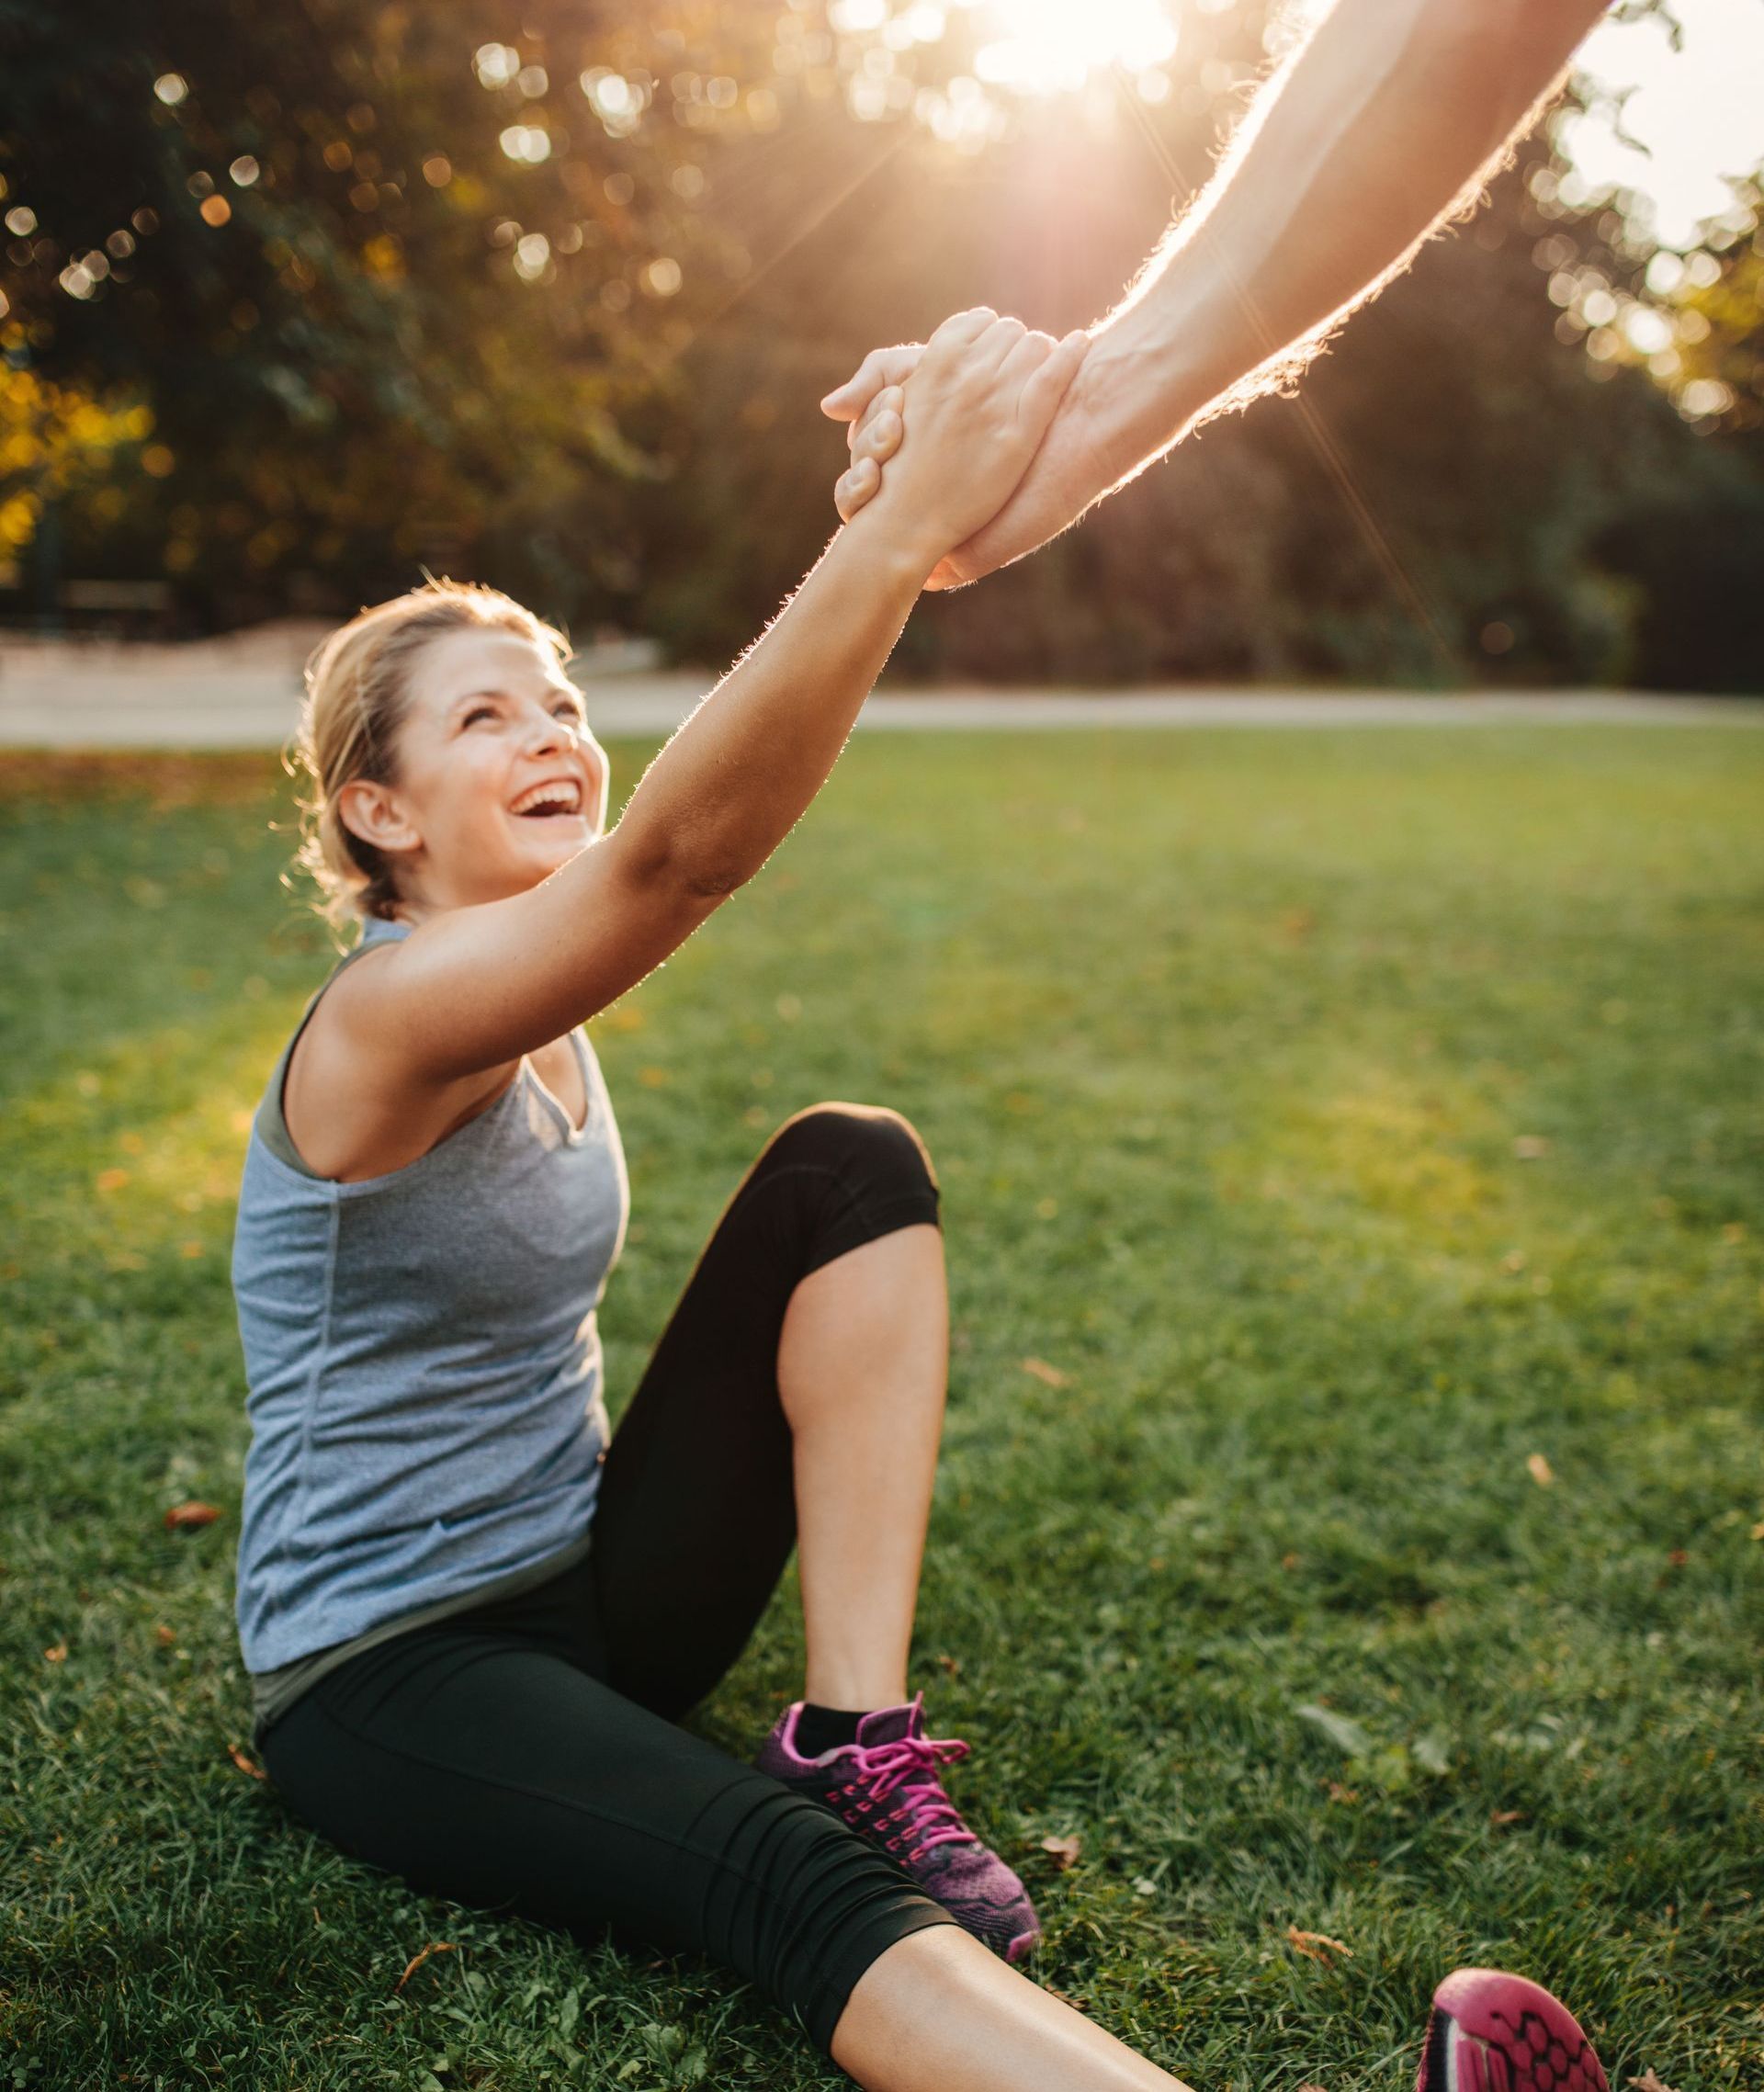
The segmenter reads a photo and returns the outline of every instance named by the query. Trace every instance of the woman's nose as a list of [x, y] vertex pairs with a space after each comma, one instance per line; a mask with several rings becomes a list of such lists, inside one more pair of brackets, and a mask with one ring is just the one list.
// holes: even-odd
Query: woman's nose
[[530, 717], [527, 730], [528, 744], [534, 751], [548, 751], [571, 745], [576, 736], [571, 722], [548, 708], [537, 708]]

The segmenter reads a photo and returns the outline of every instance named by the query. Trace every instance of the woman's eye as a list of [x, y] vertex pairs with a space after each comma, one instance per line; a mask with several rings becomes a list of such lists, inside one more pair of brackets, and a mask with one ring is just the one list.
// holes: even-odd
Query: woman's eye
[[469, 727], [481, 718], [494, 717], [493, 708], [487, 706], [480, 706], [474, 707], [466, 715], [462, 723]]

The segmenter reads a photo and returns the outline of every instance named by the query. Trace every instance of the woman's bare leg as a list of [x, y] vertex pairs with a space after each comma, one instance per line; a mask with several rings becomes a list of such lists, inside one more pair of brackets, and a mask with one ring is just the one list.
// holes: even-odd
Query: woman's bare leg
[[1187, 2092], [1187, 2087], [1005, 1963], [960, 1928], [951, 1925], [921, 1930], [889, 1947], [859, 1979], [833, 2033], [832, 2059], [867, 2092]]
[[875, 1238], [814, 1270], [796, 1286], [786, 1311], [779, 1345], [778, 1385], [792, 1434], [801, 1589], [808, 1653], [806, 1699], [824, 1706], [865, 1711], [906, 1701], [906, 1668], [946, 1392], [949, 1312], [942, 1236], [933, 1224], [914, 1224]]
[[[862, 1711], [906, 1700], [906, 1666], [946, 1393], [948, 1315], [942, 1235], [933, 1225], [914, 1225], [876, 1238], [813, 1271], [793, 1292], [779, 1343], [778, 1388], [791, 1427], [808, 1659], [807, 1698], [822, 1705]], [[833, 2060], [869, 2092], [1187, 2092], [1185, 2087], [1016, 1972], [958, 1925], [913, 1933], [880, 1955], [856, 1985], [834, 2034]]]

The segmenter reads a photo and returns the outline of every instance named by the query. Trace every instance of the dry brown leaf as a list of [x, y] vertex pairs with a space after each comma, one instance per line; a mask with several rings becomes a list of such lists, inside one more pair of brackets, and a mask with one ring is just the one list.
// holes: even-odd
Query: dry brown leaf
[[130, 1182], [130, 1171], [117, 1166], [99, 1172], [95, 1180], [95, 1189], [101, 1193], [108, 1193], [124, 1188]]
[[959, 1660], [954, 1657], [945, 1653], [937, 1655], [935, 1660], [945, 1674], [953, 1678], [960, 1675], [961, 1668]]
[[169, 1646], [175, 1642], [175, 1632], [169, 1626], [162, 1623], [155, 1627], [155, 1637], [161, 1646]]
[[169, 1530], [202, 1527], [210, 1524], [220, 1518], [220, 1512], [217, 1507], [199, 1501], [189, 1501], [168, 1509], [164, 1515], [164, 1524]]
[[1749, 1536], [1752, 1541], [1764, 1541], [1764, 1521], [1761, 1521], [1751, 1529]]
[[1360, 1798], [1357, 1791], [1330, 1779], [1326, 1782], [1329, 1803], [1344, 1805], [1355, 1805]]
[[52, 1663], [60, 1663], [66, 1659], [68, 1653], [68, 1645], [63, 1642], [44, 1649], [43, 1654], [46, 1660]]
[[413, 1973], [427, 1959], [435, 1954], [458, 1951], [452, 1942], [430, 1942], [408, 1962], [395, 1988], [395, 1992], [401, 1990]]
[[1533, 1453], [1527, 1457], [1526, 1464], [1527, 1470], [1532, 1479], [1538, 1486], [1545, 1487], [1554, 1486], [1555, 1479], [1552, 1466], [1546, 1457], [1542, 1453]]
[[1489, 1818], [1490, 1825], [1497, 1827], [1504, 1827], [1524, 1820], [1524, 1813], [1518, 1810], [1498, 1810], [1491, 1813]]
[[1634, 2092], [1673, 2092], [1673, 2088], [1664, 2084], [1652, 2065], [1645, 2068], [1640, 2076], [1633, 2076], [1627, 2081]]
[[1286, 1938], [1288, 1941], [1301, 1955], [1317, 1962], [1326, 1967], [1333, 1966], [1330, 1954], [1337, 1952], [1346, 1958], [1352, 1958], [1352, 1950], [1340, 1941], [1329, 1936], [1303, 1930], [1289, 1923]]
[[264, 1780], [266, 1776], [262, 1769], [234, 1743], [230, 1742], [227, 1747], [231, 1758], [238, 1769], [255, 1779]]
[[1045, 1361], [1033, 1356], [1024, 1358], [1020, 1362], [1023, 1370], [1050, 1386], [1057, 1388], [1068, 1385], [1069, 1375]]
[[1314, 2083], [1307, 2082], [1296, 2087], [1296, 2092], [1326, 2092], [1326, 2088]]
[[1040, 1849], [1051, 1857], [1057, 1871], [1063, 1872], [1075, 1863], [1081, 1852], [1082, 1840], [1080, 1836], [1075, 1834], [1068, 1837], [1049, 1836], [1040, 1840]]

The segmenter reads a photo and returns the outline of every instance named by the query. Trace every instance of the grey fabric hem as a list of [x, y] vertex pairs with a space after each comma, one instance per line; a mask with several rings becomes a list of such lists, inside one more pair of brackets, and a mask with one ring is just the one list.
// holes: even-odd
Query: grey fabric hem
[[321, 1679], [359, 1653], [411, 1631], [500, 1600], [514, 1597], [545, 1583], [582, 1560], [592, 1549], [592, 1531], [544, 1559], [414, 1611], [380, 1623], [352, 1638], [302, 1657], [269, 1671], [251, 1673], [254, 1742], [260, 1750], [266, 1730]]

